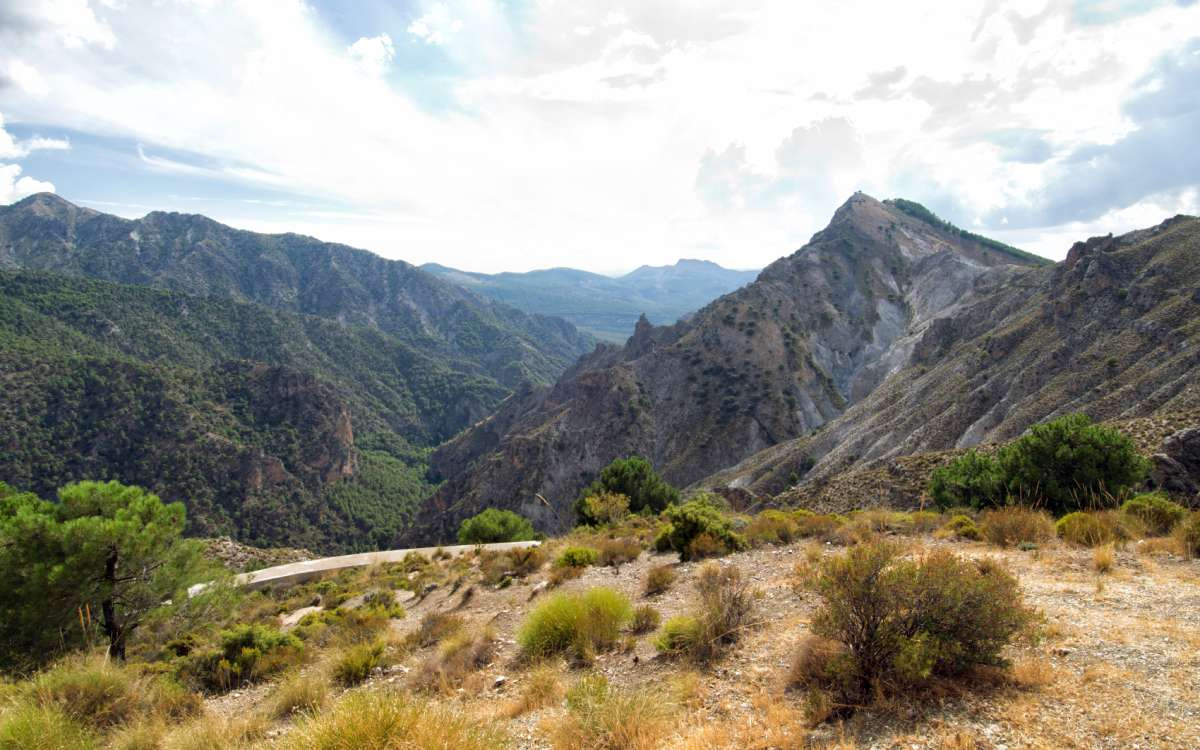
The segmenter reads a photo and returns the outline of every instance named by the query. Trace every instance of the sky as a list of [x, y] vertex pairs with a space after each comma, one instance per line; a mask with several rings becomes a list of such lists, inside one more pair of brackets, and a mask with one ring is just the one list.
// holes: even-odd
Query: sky
[[1198, 0], [910, 0], [905, 3], [773, 0], [422, 0], [343, 2], [336, 0], [0, 0], [0, 205], [43, 190], [101, 211], [135, 218], [154, 210], [201, 213], [233, 226], [264, 232], [297, 232], [365, 248], [388, 257], [488, 272], [567, 266], [606, 273], [700, 257], [734, 268], [759, 268], [803, 245], [854, 191], [919, 201], [959, 225], [1058, 260], [1077, 239], [1152, 225], [1178, 213], [1200, 214], [1200, 7]]

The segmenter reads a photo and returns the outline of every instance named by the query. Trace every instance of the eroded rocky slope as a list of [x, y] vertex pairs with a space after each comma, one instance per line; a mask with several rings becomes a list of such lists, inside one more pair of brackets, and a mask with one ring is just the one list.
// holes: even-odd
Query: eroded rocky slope
[[438, 476], [448, 480], [421, 513], [430, 524], [420, 533], [445, 535], [457, 519], [490, 505], [515, 508], [536, 518], [543, 527], [559, 528], [571, 521], [567, 509], [577, 490], [613, 458], [635, 453], [646, 456], [674, 483], [689, 484], [772, 446], [813, 433], [874, 392], [890, 376], [926, 356], [930, 332], [941, 327], [939, 320], [961, 314], [999, 289], [1033, 288], [1044, 274], [1029, 257], [921, 218], [860, 193], [853, 196], [836, 212], [829, 226], [797, 252], [770, 265], [753, 283], [708, 305], [689, 320], [659, 328], [642, 320], [625, 347], [605, 346], [582, 360], [549, 389], [530, 389], [511, 398], [499, 413], [438, 450], [431, 463]]

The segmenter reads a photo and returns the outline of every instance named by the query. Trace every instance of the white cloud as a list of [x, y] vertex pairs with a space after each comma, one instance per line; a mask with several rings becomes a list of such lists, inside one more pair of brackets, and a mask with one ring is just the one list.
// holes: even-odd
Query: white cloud
[[26, 93], [36, 96], [41, 96], [48, 93], [49, 89], [44, 79], [36, 69], [21, 60], [13, 60], [8, 63], [5, 76]]
[[447, 43], [451, 37], [463, 30], [463, 22], [452, 15], [450, 9], [442, 2], [432, 4], [427, 12], [411, 22], [407, 28], [407, 32], [423, 40], [429, 44], [439, 45]]
[[70, 143], [63, 139], [48, 138], [37, 136], [24, 140], [17, 141], [6, 131], [4, 123], [4, 116], [0, 112], [0, 159], [20, 159], [35, 151], [42, 150], [70, 150]]
[[[764, 264], [798, 247], [856, 187], [882, 197], [909, 196], [966, 225], [998, 215], [1052, 183], [1062, 155], [1123, 141], [1140, 127], [1124, 108], [1162, 53], [1182, 48], [1200, 26], [1200, 5], [1161, 4], [1110, 23], [1076, 24], [1070, 8], [1057, 2], [986, 2], [880, 4], [863, 0], [818, 4], [779, 0], [638, 0], [617, 13], [600, 0], [525, 3], [518, 13], [502, 0], [451, 0], [421, 5], [419, 17], [347, 45], [305, 0], [158, 5], [80, 12], [85, 22], [70, 34], [28, 2], [18, 13], [37, 33], [0, 31], [5, 111], [20, 120], [145, 145], [141, 167], [178, 178], [235, 182], [240, 198], [247, 187], [289, 191], [329, 210], [308, 212], [264, 203], [211, 211], [219, 219], [257, 229], [305, 231], [416, 262], [435, 260], [481, 271], [567, 265], [610, 270], [698, 255], [739, 267]], [[1015, 227], [1004, 238], [1061, 255], [1063, 227]], [[1114, 232], [1170, 200], [1133, 197], [1135, 208], [1107, 210]], [[25, 86], [12, 74], [14, 61], [34, 62], [40, 86]], [[454, 106], [443, 112], [410, 92], [431, 90]], [[128, 200], [150, 204], [160, 199], [149, 190]]]
[[19, 176], [22, 170], [19, 164], [0, 164], [0, 204], [6, 205], [22, 199], [30, 195], [41, 192], [55, 192], [55, 187], [52, 183], [35, 179], [28, 176]]
[[378, 77], [386, 74], [395, 56], [395, 52], [392, 40], [387, 33], [374, 37], [362, 37], [348, 47], [348, 52], [360, 68], [369, 75]]

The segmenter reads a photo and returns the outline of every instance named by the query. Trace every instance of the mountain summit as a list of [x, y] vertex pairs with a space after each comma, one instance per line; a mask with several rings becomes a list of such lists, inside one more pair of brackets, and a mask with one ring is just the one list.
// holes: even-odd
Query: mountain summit
[[[446, 481], [425, 512], [451, 526], [454, 520], [489, 505], [513, 506], [551, 528], [567, 523], [565, 509], [578, 490], [612, 459], [629, 454], [645, 455], [675, 484], [689, 484], [775, 444], [812, 433], [872, 393], [884, 380], [910, 362], [918, 343], [935, 320], [954, 314], [985, 290], [1018, 283], [1047, 262], [910, 210], [857, 192], [836, 211], [829, 225], [800, 250], [766, 267], [754, 282], [709, 304], [689, 319], [667, 327], [640, 326], [623, 347], [605, 346], [583, 359], [550, 388], [528, 390], [509, 399], [497, 414], [436, 451], [432, 469]], [[536, 499], [539, 494], [556, 506], [553, 511]]]

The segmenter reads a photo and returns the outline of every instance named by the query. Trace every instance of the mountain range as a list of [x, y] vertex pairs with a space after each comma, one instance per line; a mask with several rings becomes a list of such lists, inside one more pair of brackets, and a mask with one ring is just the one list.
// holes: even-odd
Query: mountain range
[[295, 235], [265, 235], [235, 230], [201, 216], [155, 213], [131, 221], [78, 207], [51, 194], [39, 194], [0, 210], [0, 426], [0, 477], [49, 497], [57, 486], [81, 478], [118, 478], [188, 503], [191, 534], [230, 534], [258, 544], [298, 544], [320, 549], [368, 548], [389, 542], [409, 520], [416, 503], [432, 490], [425, 478], [428, 449], [489, 414], [512, 389], [551, 381], [594, 342], [562, 319], [524, 313], [439, 280], [408, 264]]
[[[915, 504], [920, 486], [904, 474], [919, 457], [1010, 439], [1038, 421], [1076, 410], [1104, 420], [1148, 419], [1153, 436], [1200, 410], [1195, 378], [1200, 356], [1200, 219], [1180, 215], [1148, 229], [1078, 242], [1059, 264], [959, 229], [910, 200], [880, 201], [857, 192], [806, 245], [748, 279], [694, 260], [612, 279], [566, 269], [490, 276], [415, 266], [305, 237], [241, 232], [201, 216], [153, 213], [135, 221], [108, 216], [42, 193], [0, 211], [0, 479], [45, 496], [79, 478], [122, 479], [189, 505], [189, 533], [334, 551], [449, 539], [461, 519], [489, 506], [518, 510], [547, 532], [569, 526], [574, 498], [613, 458], [642, 454], [675, 485], [720, 492], [742, 503], [790, 503], [839, 510], [880, 503]], [[618, 309], [632, 318], [632, 336], [603, 343], [547, 311], [573, 294], [579, 321], [591, 310]], [[699, 289], [732, 288], [702, 304]]]
[[[684, 322], [657, 328], [644, 319], [625, 346], [601, 346], [549, 387], [524, 389], [509, 397], [494, 415], [436, 450], [431, 459], [433, 477], [444, 482], [419, 513], [421, 533], [437, 535], [479, 508], [498, 504], [530, 515], [548, 529], [571, 523], [570, 505], [577, 493], [614, 457], [644, 455], [673, 483], [767, 498], [782, 492], [801, 504], [819, 483], [839, 473], [885, 464], [900, 456], [1012, 438], [1036, 422], [1071, 410], [1105, 419], [1153, 415], [1200, 406], [1194, 375], [1200, 362], [1200, 264], [1196, 264], [1200, 220], [1179, 216], [1151, 229], [1078, 243], [1058, 265], [958, 229], [910, 201], [879, 201], [860, 193], [852, 196], [806, 246], [766, 268], [754, 282], [711, 303]], [[877, 504], [879, 499], [856, 497], [855, 504]]]
[[485, 274], [461, 271], [437, 264], [425, 264], [421, 268], [442, 278], [527, 312], [562, 317], [581, 329], [607, 341], [622, 343], [633, 333], [637, 321], [643, 313], [654, 324], [671, 324], [720, 296], [754, 280], [758, 271], [727, 269], [708, 261], [684, 259], [670, 266], [642, 266], [624, 275], [613, 277], [567, 268], [558, 268], [520, 273]]

